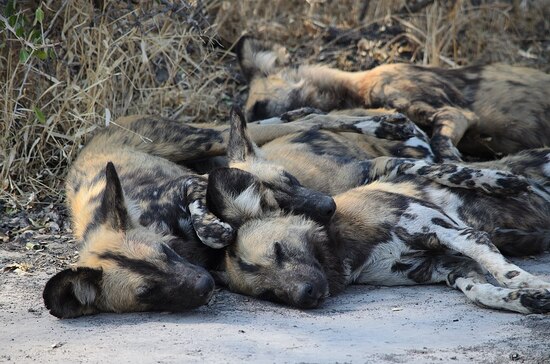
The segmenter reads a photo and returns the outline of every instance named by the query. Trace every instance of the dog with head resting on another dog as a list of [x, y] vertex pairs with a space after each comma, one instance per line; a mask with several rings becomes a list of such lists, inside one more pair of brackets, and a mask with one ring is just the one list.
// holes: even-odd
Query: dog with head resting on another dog
[[[186, 161], [225, 153], [228, 136], [227, 131], [192, 127], [165, 118], [136, 116], [119, 119], [115, 125], [99, 131], [83, 149], [71, 167], [66, 180], [67, 201], [73, 224], [74, 235], [82, 244], [76, 266], [57, 273], [46, 284], [43, 294], [45, 305], [53, 316], [67, 318], [103, 312], [164, 311], [181, 311], [206, 304], [214, 291], [214, 282], [207, 270], [216, 267], [223, 254], [219, 249], [233, 242], [234, 230], [207, 210], [205, 196], [209, 177], [200, 175], [182, 165]], [[322, 222], [334, 214], [334, 202], [330, 196], [299, 186], [288, 183], [287, 178], [270, 170], [261, 192], [265, 208], [298, 211]], [[246, 211], [248, 202], [245, 182], [253, 177], [242, 171], [238, 179], [222, 181], [232, 193], [223, 200], [232, 207]], [[263, 143], [286, 133], [307, 130], [318, 127], [310, 123], [295, 123], [282, 126], [256, 128], [256, 140]]]
[[[219, 217], [231, 223], [238, 230], [236, 243], [226, 248], [223, 269], [216, 276], [234, 291], [303, 308], [317, 307], [328, 295], [340, 293], [347, 284], [405, 285], [443, 283], [463, 292], [467, 298], [480, 306], [523, 313], [546, 313], [550, 311], [550, 283], [523, 270], [506, 259], [497, 248], [516, 255], [540, 253], [548, 248], [550, 237], [547, 224], [550, 217], [549, 193], [538, 181], [529, 180], [533, 188], [524, 191], [522, 184], [516, 194], [495, 195], [482, 186], [471, 184], [467, 180], [487, 177], [499, 186], [500, 172], [459, 166], [443, 165], [428, 165], [430, 173], [423, 177], [415, 161], [385, 159], [371, 161], [370, 170], [378, 180], [336, 195], [336, 211], [329, 223], [324, 226], [298, 214], [262, 210], [262, 197], [256, 193], [262, 178], [250, 179], [248, 197], [256, 200], [257, 211], [248, 210], [246, 218], [218, 202], [226, 193], [226, 185], [214, 182], [208, 184], [207, 199], [209, 208]], [[233, 118], [231, 147], [237, 149], [228, 151], [233, 169], [218, 169], [210, 175], [240, 173], [270, 168], [286, 168], [267, 160], [257, 153], [253, 143], [247, 135], [244, 119]], [[490, 273], [499, 284], [494, 285], [486, 281], [485, 272]], [[404, 165], [410, 174], [393, 173]], [[513, 240], [522, 233], [533, 239]], [[456, 179], [465, 174], [465, 169], [470, 178]], [[339, 174], [335, 169], [327, 179]], [[440, 184], [446, 179], [449, 185]]]

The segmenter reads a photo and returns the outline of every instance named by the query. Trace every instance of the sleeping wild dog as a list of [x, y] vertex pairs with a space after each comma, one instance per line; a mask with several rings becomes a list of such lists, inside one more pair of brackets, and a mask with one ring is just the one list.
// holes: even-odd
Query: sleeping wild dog
[[[352, 189], [334, 197], [337, 209], [331, 221], [324, 227], [304, 216], [262, 209], [262, 195], [251, 193], [257, 191], [260, 178], [250, 181], [250, 209], [245, 213], [216, 208], [226, 194], [224, 183], [208, 183], [207, 200], [212, 211], [223, 219], [229, 215], [238, 230], [236, 243], [226, 249], [223, 268], [217, 276], [234, 291], [303, 308], [317, 307], [329, 294], [337, 294], [348, 284], [406, 285], [444, 283], [463, 292], [467, 298], [481, 306], [524, 313], [550, 313], [550, 283], [530, 274], [508, 261], [499, 251], [492, 239], [516, 254], [530, 254], [547, 249], [550, 237], [547, 224], [550, 218], [550, 204], [545, 190], [522, 191], [516, 196], [496, 196], [488, 194], [467, 182], [489, 171], [467, 169], [470, 178], [464, 178], [464, 170], [457, 166], [450, 172], [444, 164], [437, 179], [448, 178], [453, 188], [413, 175], [388, 173], [385, 179]], [[253, 143], [246, 134], [244, 121], [236, 119], [241, 125], [234, 126], [234, 142], [229, 144], [238, 151], [227, 151], [233, 158], [231, 165], [252, 171], [273, 167], [272, 163], [253, 153]], [[515, 236], [522, 232], [528, 234], [538, 229], [543, 238], [538, 241], [514, 241]], [[386, 168], [389, 158], [371, 162], [373, 170]], [[209, 175], [244, 173], [241, 169], [220, 169]], [[494, 277], [500, 286], [489, 283], [485, 275], [486, 270]], [[451, 180], [460, 175], [464, 181]]]
[[[81, 152], [69, 171], [66, 182], [67, 199], [76, 238], [82, 242], [79, 259], [75, 268], [65, 269], [54, 276], [47, 282], [43, 294], [44, 301], [51, 314], [61, 318], [73, 317], [101, 312], [123, 312], [153, 310], [179, 311], [205, 304], [213, 293], [214, 281], [205, 268], [216, 267], [221, 255], [218, 249], [232, 242], [234, 236], [232, 228], [207, 211], [205, 198], [207, 179], [178, 164], [186, 161], [225, 153], [228, 136], [227, 130], [197, 128], [159, 117], [138, 117], [119, 118], [116, 127], [109, 127], [96, 134]], [[288, 178], [269, 169], [262, 178], [270, 183], [261, 185], [264, 208], [292, 210], [305, 214], [320, 222], [324, 222], [331, 217], [335, 209], [334, 201], [328, 196], [288, 182]], [[262, 143], [285, 133], [312, 129], [313, 124], [292, 123], [284, 126], [252, 128], [255, 139]], [[222, 181], [232, 193], [223, 200], [234, 209], [247, 202], [246, 191], [238, 189], [253, 176], [241, 172], [238, 179], [226, 179]]]
[[325, 111], [355, 107], [375, 108], [380, 107], [393, 108], [405, 114], [427, 131], [431, 132], [431, 144], [438, 160], [456, 160], [461, 157], [455, 146], [465, 153], [480, 157], [493, 157], [517, 152], [524, 149], [550, 146], [550, 75], [534, 69], [498, 64], [451, 69], [432, 68], [409, 64], [386, 64], [367, 71], [351, 73], [316, 65], [293, 68], [279, 66], [280, 57], [273, 46], [245, 36], [237, 44], [236, 51], [242, 71], [249, 84], [249, 95], [246, 104], [246, 114], [248, 122], [278, 115], [286, 111], [306, 106], [314, 107]]
[[[460, 168], [456, 169], [456, 164], [444, 166], [436, 166], [432, 164], [434, 157], [427, 135], [403, 115], [382, 113], [361, 109], [354, 109], [326, 114], [313, 113], [299, 118], [295, 122], [307, 122], [323, 126], [323, 129], [313, 129], [288, 134], [268, 142], [261, 147], [261, 155], [264, 159], [277, 165], [281, 165], [305, 185], [322, 192], [334, 195], [366, 183], [367, 180], [391, 171], [421, 176], [451, 187], [460, 187], [461, 182], [493, 194], [515, 193], [525, 190], [526, 182], [522, 175], [546, 185], [550, 179], [550, 159], [549, 150], [544, 148], [528, 150], [497, 160], [482, 162], [459, 163]], [[394, 157], [377, 164], [376, 172], [372, 167], [372, 159], [380, 157]], [[283, 122], [288, 112], [281, 117], [269, 119], [270, 123]], [[477, 174], [475, 178], [471, 178], [477, 169], [485, 169], [484, 174]], [[325, 130], [327, 125], [332, 125], [342, 131]], [[339, 178], [327, 178], [337, 174]], [[447, 173], [442, 173], [442, 168], [446, 168]], [[455, 176], [449, 175], [454, 170]]]

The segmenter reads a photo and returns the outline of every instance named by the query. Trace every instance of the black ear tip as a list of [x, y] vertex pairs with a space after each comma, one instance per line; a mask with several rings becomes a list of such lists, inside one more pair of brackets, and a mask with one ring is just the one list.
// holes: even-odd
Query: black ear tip
[[117, 172], [113, 163], [112, 162], [108, 162], [106, 166], [105, 172], [107, 184], [107, 191], [111, 190], [110, 189], [109, 186], [114, 187], [114, 190], [121, 194], [122, 192], [120, 185], [120, 181]]
[[43, 298], [45, 306], [53, 316], [60, 318], [64, 317], [63, 311], [59, 309], [65, 300], [71, 300], [67, 299], [70, 294], [71, 287], [68, 279], [75, 273], [70, 269], [66, 269], [58, 273], [48, 280], [43, 291]]
[[252, 36], [248, 35], [243, 35], [237, 42], [234, 47], [234, 51], [236, 55], [240, 58], [242, 57], [242, 54], [244, 46], [250, 41], [254, 39]]
[[56, 274], [48, 280], [43, 291], [43, 298], [45, 306], [53, 316], [60, 318], [67, 318], [80, 316], [82, 313], [82, 305], [76, 297], [73, 287], [75, 281], [79, 280], [97, 287], [102, 276], [102, 269], [84, 268], [79, 267], [75, 270], [71, 269], [66, 269]]
[[108, 162], [105, 169], [107, 177], [108, 176], [113, 176], [117, 174], [114, 164], [112, 162]]

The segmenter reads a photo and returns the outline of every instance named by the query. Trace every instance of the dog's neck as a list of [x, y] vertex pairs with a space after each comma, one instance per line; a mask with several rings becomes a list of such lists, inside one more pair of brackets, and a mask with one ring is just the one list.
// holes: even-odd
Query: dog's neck
[[360, 85], [357, 81], [362, 78], [365, 72], [357, 73], [347, 72], [323, 66], [306, 66], [299, 69], [299, 74], [304, 82], [301, 92], [301, 96], [307, 105], [326, 111], [366, 106], [361, 92]]
[[357, 236], [358, 232], [352, 228], [353, 226], [353, 217], [337, 209], [336, 214], [332, 217], [331, 222], [328, 228], [330, 243], [329, 245], [332, 253], [333, 259], [339, 265], [337, 270], [340, 275], [339, 283], [344, 287], [353, 283], [357, 277], [358, 270], [361, 270], [365, 263], [369, 258], [375, 245], [368, 237]]

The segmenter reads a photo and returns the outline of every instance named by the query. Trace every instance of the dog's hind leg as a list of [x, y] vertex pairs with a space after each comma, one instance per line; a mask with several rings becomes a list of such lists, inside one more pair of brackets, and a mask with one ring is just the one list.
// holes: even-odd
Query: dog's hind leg
[[550, 186], [550, 148], [545, 148], [531, 149], [522, 151], [512, 155], [509, 155], [498, 160], [482, 162], [471, 163], [471, 165], [481, 168], [493, 168], [502, 170], [527, 177], [537, 181], [544, 186]]
[[[550, 293], [547, 289], [504, 288], [488, 283], [483, 268], [474, 260], [465, 256], [451, 254], [443, 249], [430, 249], [436, 239], [429, 235], [425, 235], [423, 241], [425, 248], [421, 250], [411, 250], [398, 256], [388, 257], [388, 263], [380, 263], [381, 255], [377, 255], [379, 259], [372, 267], [367, 266], [355, 282], [362, 284], [374, 284], [390, 286], [397, 285], [432, 284], [445, 283], [452, 288], [462, 291], [469, 300], [483, 307], [505, 310], [522, 313], [543, 313], [550, 312]], [[412, 240], [401, 234], [400, 240], [407, 244]], [[418, 237], [416, 237], [415, 242], [419, 243]], [[384, 246], [380, 246], [380, 250], [384, 250]]]
[[321, 129], [330, 131], [341, 132], [355, 132], [383, 139], [394, 140], [406, 140], [415, 137], [428, 143], [428, 139], [425, 133], [409, 119], [405, 115], [398, 113], [387, 114], [368, 116], [349, 116], [338, 114], [311, 114], [287, 124], [294, 125], [315, 125]]
[[432, 251], [416, 251], [410, 254], [403, 254], [392, 267], [392, 272], [399, 273], [420, 284], [439, 283], [444, 282], [449, 286], [463, 292], [469, 300], [481, 306], [495, 309], [499, 309], [522, 313], [541, 313], [550, 312], [550, 292], [544, 289], [517, 289], [497, 287], [488, 282], [480, 265], [469, 257], [445, 254], [434, 255]]
[[489, 283], [483, 281], [484, 277], [473, 274], [464, 275], [459, 272], [455, 273], [453, 272], [448, 275], [447, 283], [448, 285], [461, 291], [471, 300], [477, 304], [486, 307], [506, 310], [523, 313], [546, 313], [550, 312], [550, 291], [547, 289], [538, 289], [524, 288], [518, 289], [497, 287]]
[[498, 283], [509, 288], [543, 288], [550, 291], [550, 283], [525, 271], [505, 258], [491, 241], [488, 233], [473, 229], [460, 220], [456, 221], [435, 206], [417, 201], [410, 201], [399, 221], [396, 229], [405, 233], [409, 236], [420, 235], [438, 237], [432, 240], [434, 245], [430, 248], [439, 248], [444, 247], [460, 253], [473, 259], [494, 276]]

